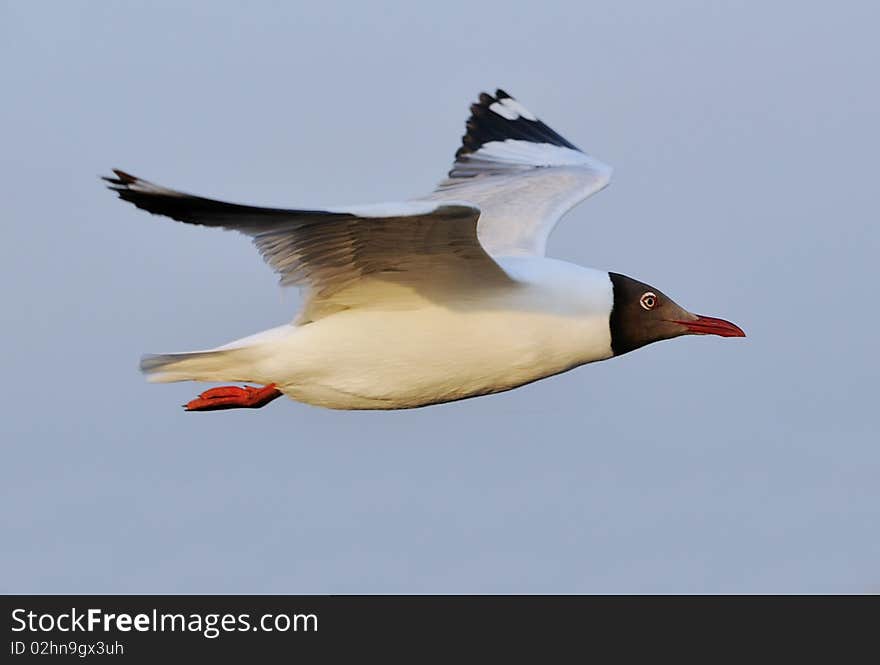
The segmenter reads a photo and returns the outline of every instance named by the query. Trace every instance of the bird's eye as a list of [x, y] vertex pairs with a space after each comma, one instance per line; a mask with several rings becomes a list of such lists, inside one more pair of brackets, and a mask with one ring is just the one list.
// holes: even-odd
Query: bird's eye
[[654, 308], [657, 302], [657, 297], [654, 293], [649, 291], [643, 294], [640, 299], [640, 304], [642, 308], [646, 310], [650, 310]]

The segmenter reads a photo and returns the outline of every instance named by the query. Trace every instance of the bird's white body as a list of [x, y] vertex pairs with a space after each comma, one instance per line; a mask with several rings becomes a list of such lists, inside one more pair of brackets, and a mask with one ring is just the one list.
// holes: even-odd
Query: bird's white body
[[284, 285], [304, 288], [303, 306], [293, 322], [208, 351], [144, 356], [140, 367], [151, 381], [250, 382], [267, 385], [266, 389], [213, 388], [186, 406], [192, 410], [262, 406], [281, 392], [298, 401], [338, 409], [388, 409], [416, 407], [502, 391], [615, 355], [612, 319], [617, 290], [611, 274], [544, 257], [548, 238], [559, 219], [572, 207], [610, 184], [612, 168], [575, 147], [501, 89], [495, 95], [481, 94], [467, 122], [467, 129], [448, 176], [428, 195], [402, 202], [311, 210], [255, 207], [213, 200], [166, 188], [118, 170], [108, 181], [121, 198], [144, 210], [188, 223], [237, 231], [249, 236]]
[[395, 287], [377, 282], [374, 287], [385, 291], [384, 297], [373, 300], [371, 305], [340, 311], [305, 325], [281, 326], [210, 351], [183, 355], [165, 370], [151, 375], [153, 381], [195, 380], [212, 381], [247, 381], [273, 385], [296, 401], [337, 409], [388, 409], [409, 408], [503, 391], [588, 363], [612, 357], [608, 315], [614, 298], [608, 273], [542, 257], [494, 258], [512, 279], [511, 284], [435, 294], [429, 299], [413, 291], [387, 292]]

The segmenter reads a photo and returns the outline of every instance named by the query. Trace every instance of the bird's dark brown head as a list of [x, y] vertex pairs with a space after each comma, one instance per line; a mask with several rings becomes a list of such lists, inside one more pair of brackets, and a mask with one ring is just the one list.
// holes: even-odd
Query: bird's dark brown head
[[613, 306], [610, 318], [612, 349], [615, 355], [620, 355], [657, 341], [692, 334], [711, 334], [726, 337], [745, 337], [745, 333], [737, 326], [725, 320], [692, 314], [678, 305], [658, 289], [621, 274], [609, 273], [613, 288]]

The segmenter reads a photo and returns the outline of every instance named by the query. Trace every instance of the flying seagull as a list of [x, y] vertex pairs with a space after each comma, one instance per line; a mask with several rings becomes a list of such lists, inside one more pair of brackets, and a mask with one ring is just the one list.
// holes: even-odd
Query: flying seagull
[[211, 388], [184, 406], [192, 411], [261, 407], [283, 394], [302, 402], [337, 409], [397, 409], [418, 407], [504, 391], [590, 363], [616, 357], [657, 341], [694, 333], [743, 338], [744, 332], [729, 321], [690, 313], [655, 287], [617, 273], [583, 267], [544, 256], [548, 236], [564, 213], [610, 183], [611, 168], [577, 148], [501, 89], [494, 96], [484, 93], [473, 106], [449, 176], [429, 195], [404, 202], [313, 210], [264, 208], [223, 202], [168, 189], [115, 169], [109, 187], [138, 208], [187, 223], [239, 231], [250, 236], [267, 263], [280, 275], [280, 284], [304, 287], [304, 301], [295, 321], [206, 351], [143, 356], [140, 367], [150, 381], [240, 382], [258, 384]]

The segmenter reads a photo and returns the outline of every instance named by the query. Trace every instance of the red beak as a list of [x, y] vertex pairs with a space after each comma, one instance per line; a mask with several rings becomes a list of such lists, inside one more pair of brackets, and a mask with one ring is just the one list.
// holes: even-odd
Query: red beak
[[707, 334], [716, 335], [724, 337], [744, 337], [746, 336], [743, 330], [731, 322], [717, 318], [697, 315], [696, 320], [690, 321], [674, 321], [687, 329], [687, 334]]

